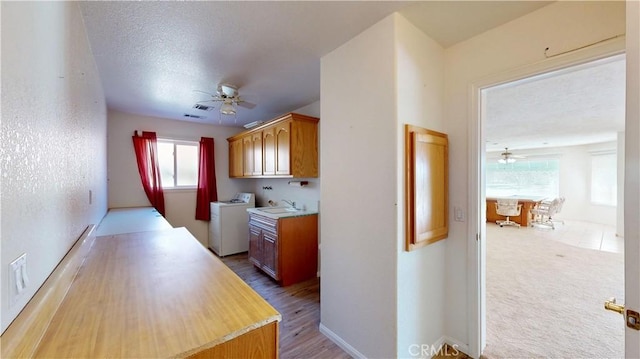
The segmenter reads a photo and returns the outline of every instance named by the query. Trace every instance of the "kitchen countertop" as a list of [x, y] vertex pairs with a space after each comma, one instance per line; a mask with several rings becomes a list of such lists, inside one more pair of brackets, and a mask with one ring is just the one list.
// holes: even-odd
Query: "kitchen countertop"
[[[79, 358], [102, 357], [184, 357], [197, 353], [215, 349], [214, 347], [269, 327], [273, 338], [277, 338], [277, 324], [282, 319], [278, 312], [195, 239], [184, 227], [166, 230], [121, 234], [98, 237], [94, 243], [66, 296], [53, 318], [35, 353], [34, 357], [75, 357]], [[277, 339], [273, 343], [277, 349]]]
[[[255, 208], [247, 208], [247, 212], [248, 212], [264, 216], [270, 218], [275, 219], [315, 215], [319, 214], [317, 210], [307, 210], [287, 211], [287, 207], [257, 207]], [[271, 213], [267, 211], [274, 211]]]

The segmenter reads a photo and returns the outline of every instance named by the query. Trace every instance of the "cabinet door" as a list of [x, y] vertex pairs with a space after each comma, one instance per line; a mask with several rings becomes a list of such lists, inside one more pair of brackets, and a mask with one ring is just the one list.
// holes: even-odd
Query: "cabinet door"
[[262, 256], [263, 258], [262, 249], [262, 231], [260, 228], [253, 226], [249, 226], [249, 245], [248, 258], [250, 262], [259, 267], [262, 267]]
[[263, 137], [262, 132], [258, 132], [251, 135], [253, 156], [252, 157], [253, 164], [252, 175], [259, 176], [263, 174]]
[[263, 259], [262, 260], [262, 265], [263, 270], [273, 277], [274, 279], [279, 280], [278, 265], [277, 235], [263, 230], [262, 237], [263, 238], [262, 245], [263, 245], [262, 250]]
[[229, 142], [229, 177], [243, 177], [243, 153], [242, 140], [240, 139]]
[[406, 184], [406, 251], [413, 250], [448, 237], [448, 138], [446, 134], [414, 126], [405, 125], [405, 136], [406, 146], [405, 150]]
[[276, 153], [276, 175], [287, 175], [291, 174], [290, 161], [290, 157], [291, 125], [291, 121], [285, 121], [282, 123], [277, 125], [275, 129]]
[[243, 176], [251, 176], [253, 173], [254, 164], [253, 157], [254, 156], [251, 135], [248, 135], [242, 138], [243, 165]]
[[276, 166], [275, 161], [276, 157], [275, 153], [276, 149], [275, 131], [275, 127], [264, 128], [263, 133], [263, 160], [264, 158], [263, 173], [265, 175], [276, 175]]

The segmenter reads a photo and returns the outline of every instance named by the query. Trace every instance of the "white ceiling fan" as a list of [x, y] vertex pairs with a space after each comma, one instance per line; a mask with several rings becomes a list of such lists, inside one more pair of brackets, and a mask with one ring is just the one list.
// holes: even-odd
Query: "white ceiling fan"
[[236, 115], [236, 105], [248, 109], [252, 109], [257, 105], [243, 100], [239, 95], [237, 86], [222, 83], [218, 85], [216, 94], [212, 94], [204, 91], [194, 90], [196, 92], [204, 93], [212, 97], [211, 99], [197, 102], [195, 107], [202, 103], [211, 102], [221, 102], [220, 113], [226, 115]]
[[516, 159], [521, 159], [526, 158], [523, 156], [513, 155], [513, 153], [509, 151], [507, 147], [505, 147], [505, 150], [502, 154], [501, 152], [501, 156], [498, 160], [498, 162], [503, 164], [516, 162]]

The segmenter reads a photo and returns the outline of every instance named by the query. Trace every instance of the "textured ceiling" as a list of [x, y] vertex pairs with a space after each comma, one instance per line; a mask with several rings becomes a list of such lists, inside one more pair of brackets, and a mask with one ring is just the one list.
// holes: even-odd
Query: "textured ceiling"
[[616, 140], [617, 132], [624, 131], [625, 113], [625, 59], [623, 54], [610, 58], [488, 89], [484, 91], [486, 97], [485, 130], [486, 147], [488, 151], [503, 150], [506, 146], [511, 150], [547, 147], [567, 146], [610, 141]]
[[[547, 5], [549, 1], [426, 1], [410, 2], [388, 1], [283, 1], [103, 2], [79, 2], [106, 96], [109, 108], [136, 114], [196, 122], [239, 126], [253, 121], [269, 119], [320, 100], [320, 58], [393, 12], [397, 11], [445, 48]], [[619, 57], [616, 61], [607, 61], [498, 87], [488, 90], [486, 129], [487, 150], [530, 148], [598, 142], [615, 139], [616, 132], [624, 129], [624, 62]], [[197, 91], [215, 93], [217, 85], [224, 82], [238, 86], [240, 95], [246, 100], [257, 105], [254, 109], [238, 108], [237, 116], [219, 115], [219, 102], [213, 111], [196, 110], [193, 105], [210, 97]], [[183, 114], [200, 115], [203, 119], [186, 118]]]
[[222, 115], [223, 124], [239, 124], [272, 118], [318, 100], [320, 96], [320, 58], [389, 14], [407, 4], [402, 2], [260, 2], [232, 1], [228, 2], [84, 2], [80, 4], [109, 107], [125, 112], [183, 120], [185, 113], [208, 116], [199, 122], [218, 124], [220, 119], [218, 109], [208, 112], [191, 108], [198, 101], [207, 100], [208, 96], [193, 90], [215, 93], [218, 83], [225, 82], [238, 86], [240, 95], [246, 100], [257, 105], [253, 110], [238, 109], [237, 118]]
[[[257, 120], [269, 119], [320, 99], [320, 58], [393, 12], [398, 11], [445, 47], [473, 36], [547, 4], [549, 2], [445, 1], [409, 2], [391, 1], [226, 1], [148, 2], [91, 1], [79, 3], [98, 68], [109, 108], [142, 115], [223, 125], [240, 125]], [[246, 100], [257, 105], [253, 110], [239, 108], [236, 116], [219, 116], [218, 105], [212, 112], [193, 109], [195, 102], [207, 100], [208, 96], [194, 90], [214, 93], [221, 81], [238, 86], [240, 95]], [[202, 119], [185, 118], [184, 114], [206, 116]]]

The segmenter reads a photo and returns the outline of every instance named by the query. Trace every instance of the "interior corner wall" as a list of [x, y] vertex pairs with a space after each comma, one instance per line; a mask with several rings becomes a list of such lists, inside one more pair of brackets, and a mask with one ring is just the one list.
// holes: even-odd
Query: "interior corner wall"
[[[106, 212], [107, 204], [106, 161], [106, 105], [97, 70], [87, 37], [80, 10], [76, 2], [1, 2], [1, 37], [2, 118], [0, 140], [0, 165], [2, 180], [0, 191], [2, 217], [0, 224], [1, 331], [5, 330], [89, 225], [98, 224]], [[24, 252], [27, 256], [27, 269], [30, 282], [14, 303], [10, 303], [10, 287], [6, 280], [9, 276], [9, 264]]]
[[397, 297], [398, 305], [398, 343], [396, 357], [424, 357], [424, 348], [436, 348], [443, 341], [445, 313], [445, 255], [446, 239], [410, 252], [405, 251], [405, 242], [406, 228], [404, 219], [405, 213], [404, 125], [409, 124], [441, 132], [446, 132], [444, 113], [444, 49], [403, 17], [397, 14], [396, 18], [397, 124], [397, 180], [398, 185], [397, 200], [397, 223], [398, 283]]
[[394, 18], [390, 15], [321, 59], [321, 170], [321, 240], [322, 244], [321, 267], [322, 288], [321, 293], [321, 331], [356, 357], [396, 357], [397, 306], [396, 300], [397, 222], [397, 186], [395, 172], [397, 168], [394, 37]]
[[[445, 50], [445, 113], [450, 143], [450, 202], [460, 205], [470, 214], [469, 183], [469, 156], [479, 156], [476, 150], [467, 146], [473, 126], [471, 109], [470, 88], [474, 81], [546, 61], [544, 51], [548, 46], [551, 54], [572, 50], [614, 36], [625, 33], [625, 1], [584, 2], [555, 2], [538, 10], [451, 47]], [[469, 296], [474, 294], [468, 292], [469, 284], [467, 275], [471, 269], [464, 265], [473, 254], [468, 251], [475, 242], [475, 230], [470, 230], [468, 223], [455, 222], [451, 225], [446, 251], [446, 291], [447, 313], [445, 321], [445, 330], [448, 337], [454, 338], [463, 343], [471, 343], [470, 323], [474, 321], [469, 312], [470, 305], [475, 305], [473, 297], [468, 303]]]
[[[230, 179], [228, 175], [228, 144], [226, 139], [244, 130], [238, 127], [218, 126], [136, 115], [115, 111], [108, 111], [108, 164], [109, 208], [151, 206], [144, 192], [138, 172], [132, 141], [132, 137], [135, 130], [146, 131], [154, 131], [160, 137], [195, 141], [199, 141], [201, 137], [214, 137], [215, 147], [216, 175], [218, 194], [219, 199], [230, 199], [236, 192], [253, 192], [254, 186], [254, 179]], [[195, 220], [196, 189], [188, 190], [164, 190], [166, 218], [173, 227], [186, 227], [204, 246], [208, 246], [208, 222]]]

